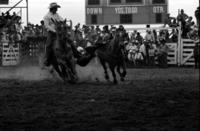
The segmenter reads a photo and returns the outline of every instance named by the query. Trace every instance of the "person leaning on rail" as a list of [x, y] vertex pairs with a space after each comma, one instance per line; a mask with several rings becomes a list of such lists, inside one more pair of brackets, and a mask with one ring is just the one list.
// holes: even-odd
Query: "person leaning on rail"
[[177, 19], [173, 17], [172, 18], [168, 12], [166, 15], [166, 19], [164, 21], [164, 26], [165, 28], [167, 24], [169, 27], [177, 27], [177, 24], [173, 22]]

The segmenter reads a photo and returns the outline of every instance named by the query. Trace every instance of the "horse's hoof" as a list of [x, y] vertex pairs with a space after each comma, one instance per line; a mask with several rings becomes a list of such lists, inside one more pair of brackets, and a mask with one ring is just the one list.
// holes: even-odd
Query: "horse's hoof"
[[69, 82], [65, 80], [63, 81], [64, 85], [67, 85], [68, 83]]
[[118, 84], [118, 81], [116, 80], [113, 81], [114, 84]]
[[109, 81], [109, 76], [107, 75], [106, 74], [105, 79]]
[[71, 84], [76, 84], [76, 81], [73, 80], [69, 80], [68, 83]]
[[126, 80], [122, 77], [120, 80], [123, 82]]
[[49, 72], [52, 74], [54, 73], [54, 70], [52, 69], [51, 68]]
[[126, 72], [125, 71], [122, 75], [124, 78], [126, 76]]

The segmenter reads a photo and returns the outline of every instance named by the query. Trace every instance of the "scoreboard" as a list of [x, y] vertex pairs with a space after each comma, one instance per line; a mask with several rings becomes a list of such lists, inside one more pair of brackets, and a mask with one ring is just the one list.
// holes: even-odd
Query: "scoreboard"
[[9, 2], [9, 0], [0, 0], [0, 6], [2, 4], [6, 4], [6, 6]]
[[86, 24], [89, 25], [96, 25], [115, 24], [160, 24], [164, 23], [164, 21], [168, 12], [168, 0], [85, 0], [85, 16]]

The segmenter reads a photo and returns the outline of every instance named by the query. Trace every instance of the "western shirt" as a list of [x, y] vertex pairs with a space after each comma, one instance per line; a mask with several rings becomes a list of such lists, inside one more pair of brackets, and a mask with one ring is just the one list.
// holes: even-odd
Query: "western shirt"
[[54, 24], [53, 19], [55, 21], [59, 21], [57, 22], [62, 21], [63, 21], [63, 19], [60, 15], [56, 13], [54, 15], [52, 12], [48, 12], [44, 17], [44, 25], [48, 32], [49, 31], [56, 32], [55, 26], [55, 22]]

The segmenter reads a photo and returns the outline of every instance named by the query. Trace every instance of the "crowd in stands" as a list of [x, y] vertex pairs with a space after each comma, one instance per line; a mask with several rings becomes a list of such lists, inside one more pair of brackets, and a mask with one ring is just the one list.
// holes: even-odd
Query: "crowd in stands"
[[[103, 42], [107, 43], [111, 38], [112, 35], [116, 30], [120, 30], [127, 34], [124, 40], [125, 47], [126, 51], [127, 60], [131, 62], [135, 65], [138, 66], [146, 65], [151, 66], [155, 66], [156, 60], [159, 66], [163, 67], [167, 67], [167, 53], [171, 49], [165, 44], [171, 42], [178, 42], [178, 28], [173, 28], [170, 30], [165, 29], [161, 30], [151, 30], [147, 25], [147, 29], [143, 35], [139, 30], [135, 30], [131, 32], [126, 31], [122, 24], [118, 27], [113, 25], [107, 25], [102, 28], [99, 26], [89, 26], [83, 25], [82, 28], [79, 22], [73, 29], [71, 28], [69, 34], [71, 38], [77, 46], [78, 49], [84, 49], [84, 47], [93, 44], [97, 39], [102, 38]], [[40, 25], [29, 24], [22, 29], [21, 22], [21, 17], [15, 14], [11, 15], [7, 12], [1, 14], [0, 19], [0, 41], [8, 39], [11, 41], [26, 41], [30, 37], [40, 37], [45, 38], [46, 34], [44, 25], [44, 21], [40, 21]], [[181, 22], [182, 38], [198, 39], [198, 28], [193, 19], [193, 18], [184, 13], [184, 10], [181, 10], [180, 14], [176, 17], [171, 17], [168, 13], [165, 21], [164, 26], [175, 27], [179, 26]], [[198, 16], [199, 11], [195, 12], [196, 17], [200, 17]]]
[[21, 23], [21, 17], [19, 16], [14, 12], [13, 13], [11, 16], [9, 12], [4, 13], [6, 14], [2, 13], [1, 12], [0, 21], [0, 38], [1, 42], [3, 39], [3, 41], [7, 40], [12, 41], [17, 41], [21, 39], [21, 32], [22, 28]]
[[196, 23], [197, 23], [196, 26], [193, 18], [194, 17], [189, 16], [185, 13], [183, 9], [181, 9], [181, 10], [177, 17], [171, 17], [170, 14], [167, 14], [167, 16], [165, 20], [164, 27], [167, 25], [170, 27], [176, 27], [180, 25], [181, 25], [182, 37], [183, 38], [193, 39], [197, 39], [198, 34], [199, 20], [199, 6], [195, 12], [195, 16], [197, 20]]

